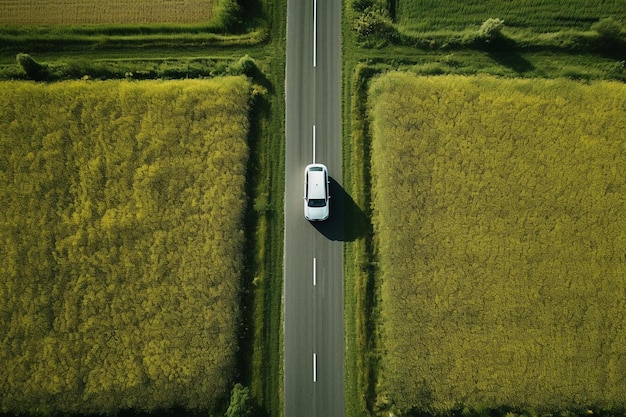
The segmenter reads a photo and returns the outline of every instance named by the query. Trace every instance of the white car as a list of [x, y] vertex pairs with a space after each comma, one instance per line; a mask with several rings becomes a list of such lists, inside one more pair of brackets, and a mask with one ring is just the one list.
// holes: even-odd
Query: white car
[[322, 221], [328, 219], [330, 212], [330, 202], [329, 185], [330, 185], [327, 167], [322, 164], [311, 164], [306, 166], [304, 174], [304, 215], [307, 220], [312, 221]]

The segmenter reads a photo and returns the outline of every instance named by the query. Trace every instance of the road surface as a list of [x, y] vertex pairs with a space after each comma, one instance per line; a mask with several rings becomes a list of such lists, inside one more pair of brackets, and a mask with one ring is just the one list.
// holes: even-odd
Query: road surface
[[[341, 26], [341, 2], [336, 0], [288, 0], [286, 76], [286, 120], [284, 298], [284, 403], [285, 417], [340, 417], [345, 416], [344, 383], [343, 272], [343, 243], [344, 232], [341, 151]], [[303, 214], [303, 168], [312, 161], [327, 165], [331, 179], [331, 218], [325, 222], [313, 224], [305, 220]]]

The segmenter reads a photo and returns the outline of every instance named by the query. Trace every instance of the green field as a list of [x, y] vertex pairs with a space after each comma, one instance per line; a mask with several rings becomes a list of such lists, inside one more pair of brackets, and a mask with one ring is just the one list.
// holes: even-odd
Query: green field
[[540, 52], [549, 52], [555, 60], [568, 62], [571, 54], [594, 54], [589, 63], [593, 64], [600, 58], [610, 58], [615, 60], [623, 80], [623, 52], [626, 48], [626, 11], [622, 0], [601, 1], [587, 0], [537, 0], [505, 1], [491, 0], [482, 1], [384, 0], [353, 0], [352, 7], [354, 14], [352, 25], [360, 45], [382, 50], [389, 45], [408, 47], [413, 50], [393, 51], [395, 60], [404, 61], [410, 60], [412, 55], [430, 51], [482, 51], [492, 54], [499, 62], [513, 64], [526, 72], [533, 68], [533, 62], [519, 55]]
[[0, 260], [0, 411], [9, 412], [115, 413], [122, 409], [151, 410], [180, 406], [189, 409], [211, 409], [227, 398], [238, 368], [241, 278], [243, 270], [245, 193], [251, 84], [243, 76], [192, 81], [100, 82], [66, 82], [47, 85], [21, 82], [1, 82], [0, 111]]
[[390, 73], [375, 79], [370, 90], [373, 219], [380, 283], [381, 368], [377, 388], [378, 410], [431, 412], [508, 407], [519, 410], [583, 412], [588, 409], [624, 409], [626, 394], [626, 337], [623, 330], [626, 325], [626, 177], [626, 88], [623, 83], [601, 82], [585, 84], [564, 80], [507, 80], [490, 77], [418, 77], [404, 73]]
[[611, 17], [622, 20], [626, 19], [626, 10], [623, 0], [519, 0], [513, 1], [491, 0], [474, 1], [440, 0], [397, 0], [396, 21], [407, 29], [417, 31], [428, 31], [441, 30], [462, 31], [470, 27], [476, 27], [489, 18], [499, 18], [504, 20], [507, 26], [514, 28], [522, 28], [537, 32], [556, 32], [562, 30], [589, 30], [592, 24], [602, 18]]

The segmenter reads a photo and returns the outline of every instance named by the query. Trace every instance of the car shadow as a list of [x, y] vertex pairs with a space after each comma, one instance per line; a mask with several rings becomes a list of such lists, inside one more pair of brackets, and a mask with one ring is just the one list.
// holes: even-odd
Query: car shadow
[[357, 205], [351, 197], [336, 180], [330, 177], [330, 193], [331, 197], [330, 216], [326, 221], [318, 222], [310, 222], [314, 228], [329, 240], [338, 241], [353, 241], [367, 233], [369, 221], [366, 215]]

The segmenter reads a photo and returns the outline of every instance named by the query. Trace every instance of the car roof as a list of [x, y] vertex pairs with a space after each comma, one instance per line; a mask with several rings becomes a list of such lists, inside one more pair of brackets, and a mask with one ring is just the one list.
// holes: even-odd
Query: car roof
[[307, 166], [308, 178], [308, 198], [313, 199], [325, 199], [327, 194], [326, 189], [326, 167], [321, 164], [312, 164]]

